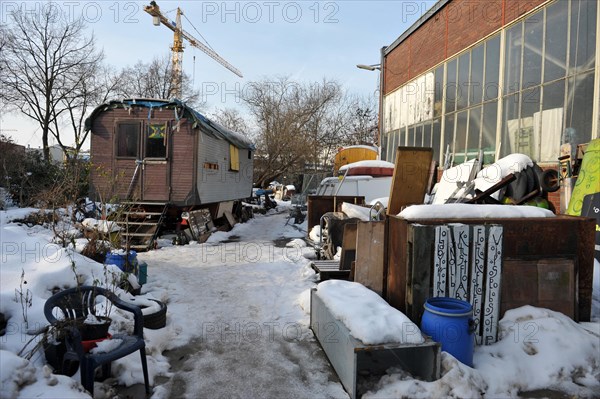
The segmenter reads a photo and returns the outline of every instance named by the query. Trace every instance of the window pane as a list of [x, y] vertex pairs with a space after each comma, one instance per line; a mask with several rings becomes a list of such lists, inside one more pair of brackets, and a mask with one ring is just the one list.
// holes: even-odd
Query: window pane
[[145, 157], [150, 158], [166, 158], [166, 124], [149, 124], [148, 127], [146, 139], [146, 146]]
[[566, 70], [567, 46], [568, 18], [568, 1], [558, 1], [547, 7], [546, 18], [545, 57], [544, 70], [544, 82], [548, 82], [565, 76]]
[[519, 128], [519, 120], [518, 118], [520, 105], [519, 98], [519, 93], [505, 97], [503, 101], [502, 136], [500, 153], [501, 151], [501, 156], [505, 156], [515, 152], [515, 137]]
[[459, 57], [458, 72], [458, 76], [457, 95], [456, 99], [457, 103], [457, 110], [463, 109], [467, 106], [468, 102], [469, 86], [469, 79], [470, 57], [470, 52], [467, 52]]
[[482, 98], [484, 79], [483, 80], [484, 54], [484, 45], [482, 44], [472, 50], [471, 59], [471, 72], [470, 79], [469, 102], [470, 105], [474, 105], [478, 104], [482, 102]]
[[471, 159], [477, 156], [480, 146], [481, 115], [481, 106], [470, 109], [469, 115], [469, 123], [467, 139], [467, 158]]
[[488, 40], [486, 44], [486, 51], [485, 80], [484, 101], [498, 98], [499, 91], [499, 74], [500, 40], [500, 36], [496, 34], [496, 36]]
[[594, 99], [593, 95], [594, 89], [594, 72], [583, 75], [579, 75], [568, 80], [567, 110], [565, 136], [562, 141], [569, 140], [573, 145], [588, 142], [592, 137], [592, 131], [593, 114], [592, 112]]
[[520, 126], [515, 137], [515, 148], [516, 152], [528, 155], [532, 159], [537, 159], [539, 155], [537, 149], [538, 143], [536, 140], [536, 135], [540, 130], [540, 99], [541, 89], [538, 87], [533, 89], [527, 90], [522, 93], [521, 104]]
[[576, 71], [570, 71], [573, 73], [594, 68], [595, 64], [596, 29], [597, 1], [581, 0], [573, 0], [571, 3], [571, 27], [570, 50], [570, 67], [576, 69]]
[[434, 92], [434, 117], [440, 117], [442, 110], [443, 88], [443, 76], [444, 70], [443, 65], [435, 69], [434, 77], [435, 81]]
[[441, 133], [441, 119], [439, 118], [433, 121], [432, 130], [432, 142], [433, 156], [433, 160], [438, 160], [438, 162], [443, 162], [443, 160], [440, 160], [440, 155]]
[[137, 157], [138, 151], [138, 144], [140, 128], [140, 123], [121, 123], [118, 125], [117, 138], [117, 156], [122, 157]]
[[457, 82], [456, 78], [457, 70], [457, 60], [455, 59], [447, 63], [446, 89], [446, 99], [445, 97], [446, 105], [446, 113], [450, 112], [454, 112], [456, 109], [456, 98]]
[[497, 114], [497, 109], [498, 105], [496, 101], [485, 104], [483, 108], [483, 115], [482, 138], [481, 148], [484, 150], [484, 163], [489, 164], [494, 162], [496, 138]]
[[444, 156], [448, 147], [451, 155], [454, 151], [454, 130], [455, 114], [451, 114], [446, 116], [445, 120], [444, 135], [443, 145], [442, 149]]
[[423, 127], [423, 147], [431, 147], [431, 125], [430, 123], [426, 123]]
[[507, 30], [506, 34], [505, 55], [506, 53], [505, 66], [505, 75], [504, 90], [505, 94], [514, 92], [519, 90], [520, 86], [522, 42], [522, 23], [518, 23]]
[[456, 165], [465, 161], [466, 143], [468, 113], [469, 111], [463, 111], [457, 114], [457, 118], [455, 140], [455, 152], [454, 150], [455, 158], [454, 158]]
[[415, 138], [415, 130], [414, 126], [413, 126], [408, 129], [407, 144], [407, 146], [414, 146]]
[[540, 162], [555, 161], [559, 152], [560, 143], [563, 130], [564, 106], [565, 84], [566, 80], [562, 80], [543, 86], [543, 98], [541, 118], [540, 149], [540, 154], [538, 158]]
[[422, 147], [423, 145], [423, 126], [421, 125], [415, 127], [415, 142], [414, 146], [418, 147]]
[[407, 128], [402, 128], [398, 133], [398, 139], [396, 147], [399, 146], [406, 146], [405, 141]]
[[536, 13], [525, 20], [524, 24], [525, 34], [525, 40], [523, 60], [523, 73], [522, 88], [527, 88], [539, 85], [541, 81], [542, 51], [543, 43], [543, 25], [544, 11], [542, 10]]
[[543, 104], [542, 109], [545, 110], [557, 108], [564, 109], [565, 81], [564, 79], [547, 85], [543, 86]]

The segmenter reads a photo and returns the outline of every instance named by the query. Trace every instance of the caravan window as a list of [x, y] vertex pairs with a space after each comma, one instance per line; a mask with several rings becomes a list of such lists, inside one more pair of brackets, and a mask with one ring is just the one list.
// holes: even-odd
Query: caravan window
[[166, 158], [167, 150], [166, 152], [167, 134], [167, 126], [165, 122], [161, 124], [149, 124], [147, 127], [145, 147], [145, 158]]
[[119, 123], [117, 129], [116, 157], [128, 157], [135, 158], [138, 154], [138, 143], [140, 131], [140, 124], [136, 122], [131, 122], [127, 123]]

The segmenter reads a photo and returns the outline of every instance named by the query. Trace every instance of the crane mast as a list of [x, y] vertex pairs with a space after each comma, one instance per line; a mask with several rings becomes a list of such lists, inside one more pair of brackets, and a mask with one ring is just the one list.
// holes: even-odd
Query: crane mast
[[181, 99], [182, 95], [182, 63], [184, 47], [183, 42], [184, 38], [193, 46], [201, 50], [223, 66], [238, 76], [243, 77], [241, 72], [220, 56], [213, 50], [199, 41], [191, 35], [182, 29], [181, 16], [183, 13], [179, 7], [177, 8], [176, 21], [171, 21], [163, 15], [155, 1], [152, 1], [149, 6], [145, 6], [144, 10], [153, 17], [153, 24], [156, 26], [163, 25], [174, 32], [173, 44], [171, 48], [172, 52], [172, 70], [171, 83], [176, 97]]

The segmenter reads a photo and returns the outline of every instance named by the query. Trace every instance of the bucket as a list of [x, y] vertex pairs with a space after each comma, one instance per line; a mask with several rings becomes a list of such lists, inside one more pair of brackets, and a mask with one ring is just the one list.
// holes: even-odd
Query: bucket
[[457, 299], [445, 297], [436, 297], [434, 298], [428, 298], [424, 306], [425, 311], [422, 318], [421, 327], [422, 332], [432, 337], [434, 341], [441, 343], [443, 351], [450, 353], [458, 360], [469, 367], [473, 367], [474, 335], [474, 323], [472, 317], [473, 310], [471, 304], [465, 301]]
[[130, 250], [128, 255], [112, 253], [106, 253], [105, 264], [113, 264], [120, 268], [123, 272], [133, 272], [135, 268], [137, 261], [137, 254], [134, 250]]

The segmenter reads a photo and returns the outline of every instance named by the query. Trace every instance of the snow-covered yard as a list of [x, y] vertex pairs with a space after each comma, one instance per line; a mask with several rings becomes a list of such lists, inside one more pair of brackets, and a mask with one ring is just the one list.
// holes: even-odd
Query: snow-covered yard
[[[259, 216], [227, 233], [214, 233], [207, 243], [182, 246], [169, 246], [137, 256], [148, 263], [148, 283], [141, 289], [145, 297], [159, 299], [168, 304], [167, 327], [157, 330], [144, 329], [153, 398], [241, 397], [282, 398], [348, 397], [309, 327], [308, 292], [317, 283], [317, 277], [308, 265], [313, 251], [304, 245], [305, 227], [287, 223], [287, 212]], [[463, 365], [444, 352], [442, 378], [433, 382], [417, 381], [399, 370], [392, 370], [372, 386], [365, 397], [514, 397], [525, 392], [544, 396], [564, 394], [571, 396], [600, 397], [600, 325], [597, 312], [595, 322], [578, 324], [558, 313], [531, 307], [524, 307], [507, 312], [500, 325], [502, 339], [494, 345], [476, 348], [473, 369]], [[9, 222], [32, 210], [0, 211], [0, 239], [2, 247], [0, 270], [0, 311], [9, 317], [6, 335], [0, 337], [0, 397], [45, 398], [89, 397], [79, 385], [79, 373], [72, 378], [52, 374], [40, 351], [27, 360], [16, 355], [33, 336], [28, 335], [46, 324], [42, 306], [55, 287], [75, 286], [75, 273], [86, 285], [103, 276], [104, 266], [52, 243], [52, 231], [39, 226], [29, 227]], [[138, 353], [113, 363], [113, 379], [96, 384], [95, 396], [100, 397], [135, 395], [143, 380]], [[25, 327], [21, 302], [15, 300], [15, 289], [31, 290], [33, 304], [27, 311], [28, 323]], [[126, 319], [115, 316], [117, 327], [126, 323]], [[128, 391], [110, 385], [136, 386]], [[20, 285], [23, 271], [27, 284]]]

